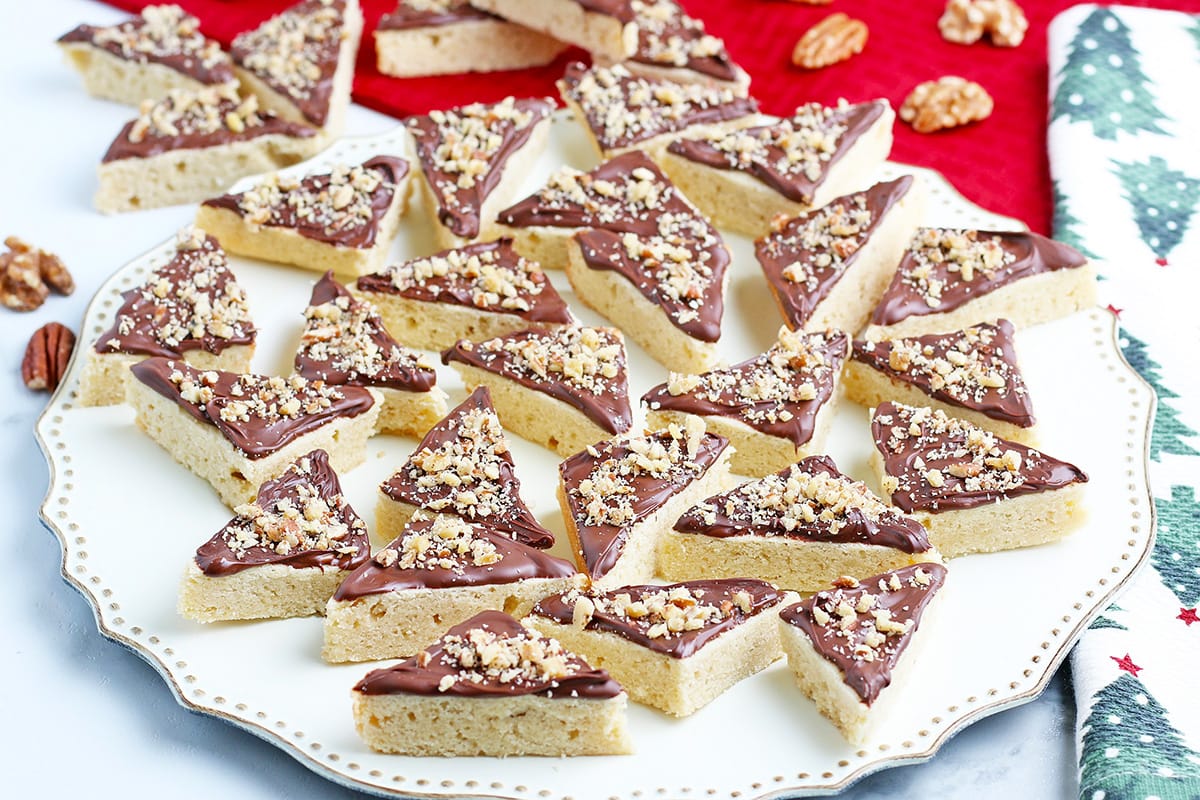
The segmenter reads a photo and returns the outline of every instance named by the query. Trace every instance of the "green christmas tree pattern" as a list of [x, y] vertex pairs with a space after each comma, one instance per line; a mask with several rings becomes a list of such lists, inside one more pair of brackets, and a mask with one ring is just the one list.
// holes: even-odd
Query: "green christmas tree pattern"
[[1137, 678], [1130, 674], [1123, 674], [1097, 694], [1094, 704], [1083, 726], [1080, 799], [1141, 800], [1152, 798], [1200, 798], [1200, 755], [1188, 748], [1177, 731], [1168, 721], [1165, 710]]
[[1100, 139], [1115, 140], [1118, 131], [1136, 134], [1142, 131], [1163, 133], [1157, 122], [1169, 119], [1159, 112], [1148, 88], [1148, 81], [1141, 69], [1139, 54], [1132, 44], [1129, 28], [1107, 8], [1097, 8], [1084, 20], [1069, 47], [1067, 60], [1060, 74], [1062, 79], [1053, 101], [1052, 120], [1060, 117], [1091, 123], [1094, 135]]
[[1113, 162], [1114, 170], [1122, 185], [1125, 197], [1134, 210], [1134, 218], [1143, 240], [1159, 258], [1164, 258], [1179, 244], [1186, 232], [1200, 197], [1200, 180], [1189, 177], [1184, 173], [1170, 168], [1165, 160], [1158, 156], [1151, 156], [1147, 162]]
[[1084, 246], [1082, 238], [1074, 228], [1081, 222], [1069, 210], [1067, 196], [1060, 189], [1057, 179], [1053, 184], [1053, 199], [1054, 211], [1052, 225], [1054, 233], [1054, 238], [1072, 246], [1092, 260], [1098, 257], [1091, 252]]
[[1177, 398], [1177, 394], [1163, 385], [1159, 371], [1162, 367], [1149, 357], [1145, 343], [1128, 332], [1125, 328], [1121, 328], [1121, 350], [1127, 361], [1155, 390], [1159, 401], [1151, 433], [1150, 456], [1154, 461], [1161, 461], [1161, 453], [1166, 453], [1183, 456], [1200, 454], [1197, 450], [1184, 441], [1185, 437], [1196, 437], [1198, 433], [1179, 420], [1178, 411], [1164, 401]]
[[1155, 498], [1155, 504], [1158, 516], [1157, 535], [1150, 561], [1161, 576], [1163, 582], [1177, 597], [1183, 606], [1193, 607], [1200, 603], [1200, 504], [1192, 487], [1177, 485], [1171, 487], [1171, 499]]
[[1126, 631], [1126, 627], [1109, 616], [1112, 612], [1123, 611], [1125, 610], [1116, 604], [1111, 604], [1103, 613], [1097, 616], [1089, 626], [1088, 630], [1107, 629], [1112, 629]]

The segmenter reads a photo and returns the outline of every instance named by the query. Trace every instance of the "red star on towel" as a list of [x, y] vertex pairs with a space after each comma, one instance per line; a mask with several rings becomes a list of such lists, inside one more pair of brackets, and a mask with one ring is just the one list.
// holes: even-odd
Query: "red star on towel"
[[1164, 267], [1168, 266], [1168, 262], [1166, 258], [1160, 257], [1155, 259], [1155, 263], [1160, 267]]
[[1143, 668], [1133, 663], [1128, 652], [1124, 657], [1120, 658], [1113, 656], [1109, 657], [1117, 663], [1119, 669], [1130, 673], [1136, 677]]
[[1195, 607], [1190, 609], [1182, 608], [1180, 609], [1180, 613], [1177, 618], [1185, 623], [1188, 627], [1195, 622], [1200, 622], [1200, 617], [1197, 613], [1199, 607]]
[[1125, 309], [1118, 308], [1111, 304], [1110, 304], [1105, 307], [1115, 317], [1119, 318], [1121, 313]]

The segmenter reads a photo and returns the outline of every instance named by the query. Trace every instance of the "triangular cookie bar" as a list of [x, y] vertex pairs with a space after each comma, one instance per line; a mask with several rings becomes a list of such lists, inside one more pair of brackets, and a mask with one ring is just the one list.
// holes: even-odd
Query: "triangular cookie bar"
[[866, 190], [834, 199], [824, 207], [774, 224], [772, 232], [755, 243], [755, 254], [786, 323], [791, 329], [856, 331], [862, 328], [888, 284], [905, 249], [916, 230], [925, 203], [911, 175], [878, 184]]
[[155, 268], [141, 286], [125, 291], [113, 324], [90, 348], [81, 382], [81, 403], [88, 406], [117, 404], [124, 400], [124, 385], [129, 366], [148, 356], [180, 358], [202, 369], [221, 369], [237, 372], [248, 371], [257, 336], [244, 291], [228, 267], [227, 259], [217, 240], [195, 227], [181, 229], [169, 260]]
[[387, 333], [378, 314], [369, 303], [355, 298], [328, 273], [314, 287], [309, 305], [305, 312], [305, 327], [295, 359], [296, 373], [312, 380], [320, 380], [333, 385], [351, 385], [372, 387], [382, 393], [383, 403], [377, 426], [379, 431], [404, 435], [422, 435], [446, 413], [446, 395], [436, 384], [436, 370], [422, 355], [401, 346]]
[[454, 627], [418, 655], [393, 667], [371, 671], [354, 688], [354, 717], [359, 735], [376, 751], [422, 756], [594, 755], [627, 753], [632, 751], [625, 720], [627, 698], [620, 685], [603, 670], [593, 668], [552, 639], [542, 637], [505, 613], [487, 610]]
[[361, 275], [381, 268], [397, 232], [399, 220], [406, 208], [410, 185], [409, 162], [392, 156], [377, 156], [355, 166], [339, 165], [331, 171], [302, 177], [283, 177], [274, 173], [252, 189], [234, 194], [227, 194], [204, 201], [197, 213], [197, 225], [217, 237], [230, 252], [325, 272], [329, 269], [340, 275]]
[[605, 589], [646, 581], [654, 576], [659, 542], [676, 519], [686, 510], [721, 488], [728, 474], [729, 443], [725, 438], [704, 432], [703, 424], [684, 428], [676, 426], [622, 439], [601, 442], [564, 460], [559, 467], [560, 479], [558, 495], [577, 564], [591, 577], [593, 586]]
[[786, 469], [709, 498], [683, 514], [663, 540], [659, 554], [658, 573], [670, 580], [685, 576], [711, 578], [746, 576], [769, 581], [779, 586], [804, 592], [817, 591], [842, 574], [869, 574], [925, 561], [941, 561], [920, 523], [889, 506], [862, 484], [841, 473], [829, 456], [811, 456]]
[[200, 33], [198, 19], [174, 5], [151, 5], [143, 8], [139, 16], [113, 26], [80, 25], [57, 39], [69, 61], [81, 74], [87, 91], [95, 96], [136, 105], [146, 100], [157, 101], [173, 89], [193, 90], [236, 82], [231, 59], [217, 43]]
[[827, 429], [839, 399], [838, 380], [849, 346], [849, 338], [842, 332], [802, 333], [781, 329], [778, 342], [762, 356], [699, 375], [674, 374], [668, 382], [653, 388], [642, 397], [649, 425], [663, 425], [690, 417], [701, 417], [710, 430], [729, 438], [736, 450], [731, 464], [734, 471], [741, 474], [761, 476], [774, 472], [809, 454], [822, 452]]
[[184, 577], [179, 606], [182, 615], [201, 622], [307, 616], [322, 612], [335, 589], [349, 573], [367, 562], [371, 555], [366, 526], [346, 500], [324, 450], [315, 450], [290, 463], [282, 475], [262, 484], [253, 502], [236, 507], [237, 516], [198, 550]]
[[649, 585], [625, 586], [605, 592], [576, 590], [540, 600], [530, 613], [528, 623], [590, 661], [605, 664], [634, 700], [658, 708], [674, 716], [687, 716], [705, 705], [739, 681], [762, 670], [781, 656], [776, 612], [786, 597], [766, 582], [741, 578], [727, 580], [697, 580], [665, 586]]
[[877, 453], [872, 458], [885, 494], [895, 506], [919, 519], [928, 529], [931, 542], [947, 557], [1015, 548], [1059, 540], [1084, 522], [1083, 486], [1088, 476], [1077, 467], [933, 409], [886, 402], [873, 409], [872, 430]]
[[511, 453], [487, 387], [479, 387], [427, 433], [408, 460], [380, 486], [376, 538], [382, 544], [396, 537], [418, 509], [459, 516], [469, 521], [483, 523], [515, 540], [537, 548], [550, 548], [554, 542], [554, 536], [540, 524], [521, 498], [520, 487]]
[[550, 330], [526, 330], [479, 342], [461, 341], [443, 353], [442, 360], [456, 369], [469, 387], [489, 386], [498, 413], [507, 430], [567, 456], [591, 444], [629, 430], [632, 424], [632, 411], [629, 403], [626, 358], [622, 334], [616, 329], [569, 326]]
[[834, 581], [834, 586], [780, 612], [783, 648], [799, 688], [816, 703], [820, 712], [836, 725], [850, 743], [862, 745], [875, 721], [887, 717], [890, 699], [902, 694], [918, 657], [914, 644], [929, 634], [919, 632], [929, 629], [947, 572], [941, 564], [919, 564], [858, 580], [848, 577]]
[[1018, 364], [1011, 323], [1003, 319], [993, 323], [983, 323], [955, 332], [906, 338], [854, 341], [844, 377], [847, 397], [861, 405], [872, 407], [888, 400], [914, 405], [928, 405], [987, 429], [1000, 436], [1030, 444], [1035, 438], [1035, 420], [1030, 396]]
[[575, 45], [589, 52], [595, 57], [613, 62], [624, 60], [636, 52], [638, 32], [632, 0], [539, 0], [535, 4], [525, 0], [471, 0], [472, 5], [523, 26], [546, 34], [560, 41]]
[[750, 82], [750, 76], [734, 62], [720, 39], [707, 34], [703, 22], [688, 15], [676, 0], [631, 0], [638, 29], [637, 51], [623, 65], [631, 72], [642, 77], [663, 79], [681, 83], [703, 83], [729, 89], [739, 94], [745, 94]]
[[347, 106], [363, 22], [358, 0], [304, 0], [267, 20], [255, 29], [241, 34], [234, 39], [230, 47], [238, 75], [245, 89], [257, 96], [264, 107], [287, 119], [321, 128], [330, 139], [340, 135]]
[[451, 248], [479, 239], [495, 239], [493, 227], [497, 212], [506, 206], [544, 148], [553, 104], [549, 99], [509, 97], [497, 104], [474, 104], [409, 118], [407, 126], [415, 141], [417, 155], [420, 162], [424, 202], [440, 247]]

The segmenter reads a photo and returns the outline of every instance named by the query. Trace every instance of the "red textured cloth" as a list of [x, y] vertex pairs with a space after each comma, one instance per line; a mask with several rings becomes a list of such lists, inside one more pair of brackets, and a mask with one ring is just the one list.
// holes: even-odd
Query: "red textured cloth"
[[[766, 112], [784, 115], [806, 101], [834, 102], [842, 96], [853, 102], [885, 96], [897, 109], [916, 83], [953, 73], [980, 82], [995, 98], [995, 109], [988, 121], [953, 130], [923, 135], [898, 122], [892, 159], [937, 169], [971, 200], [991, 210], [1019, 218], [1038, 231], [1049, 232], [1052, 202], [1046, 147], [1048, 76], [1046, 61], [1046, 26], [1056, 13], [1076, 3], [1072, 0], [1021, 0], [1031, 26], [1020, 48], [998, 48], [986, 43], [964, 46], [944, 42], [936, 28], [945, 0], [861, 0], [814, 6], [785, 0], [681, 0], [692, 15], [704, 20], [710, 33], [724, 38], [732, 56], [752, 75], [751, 91]], [[377, 72], [372, 36], [364, 37], [353, 91], [357, 103], [398, 117], [475, 101], [496, 101], [506, 96], [557, 95], [554, 83], [568, 61], [583, 54], [572, 49], [548, 67], [517, 72], [415, 79], [393, 79]], [[794, 68], [790, 62], [791, 48], [804, 31], [828, 14], [839, 10], [866, 21], [870, 32], [865, 52], [847, 61], [814, 72]], [[174, 0], [202, 20], [204, 32], [223, 43], [292, 4], [296, 0]], [[1125, 5], [1150, 6], [1200, 13], [1200, 0], [1126, 0]], [[382, 15], [396, 6], [395, 0], [361, 0], [369, 33]], [[144, 0], [108, 0], [111, 4], [134, 12], [149, 3]]]

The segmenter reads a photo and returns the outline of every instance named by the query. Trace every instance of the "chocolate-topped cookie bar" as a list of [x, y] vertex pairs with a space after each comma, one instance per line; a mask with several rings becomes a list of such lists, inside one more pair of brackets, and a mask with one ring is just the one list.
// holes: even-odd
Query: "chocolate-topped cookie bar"
[[325, 451], [315, 450], [290, 463], [280, 476], [267, 481], [259, 488], [253, 501], [235, 508], [236, 516], [196, 551], [186, 570], [180, 591], [179, 610], [183, 616], [201, 622], [296, 617], [322, 613], [334, 591], [346, 576], [371, 558], [366, 525], [346, 500]]
[[654, 155], [676, 136], [694, 134], [700, 131], [723, 132], [752, 125], [758, 121], [756, 101], [729, 89], [697, 83], [678, 83], [664, 79], [636, 76], [620, 63], [610, 67], [586, 66], [576, 61], [568, 66], [558, 85], [563, 100], [590, 134], [600, 156], [608, 158], [632, 149], [638, 149]]
[[303, 377], [333, 385], [351, 385], [371, 387], [383, 398], [376, 428], [381, 432], [407, 436], [424, 435], [446, 412], [447, 394], [436, 386], [436, 368], [424, 356], [399, 345], [387, 332], [376, 310], [367, 301], [356, 299], [328, 273], [314, 286], [309, 305], [304, 312], [305, 326], [294, 361], [295, 372]]
[[175, 5], [151, 5], [143, 8], [137, 17], [112, 26], [79, 25], [57, 40], [68, 61], [82, 76], [85, 88], [91, 95], [137, 106], [145, 100], [156, 101], [173, 89], [194, 91], [206, 87], [236, 82], [231, 59], [216, 42], [204, 36], [199, 29], [199, 20]]
[[80, 389], [80, 404], [87, 406], [110, 405], [123, 402], [129, 367], [146, 357], [159, 356], [181, 359], [198, 368], [243, 372], [248, 371], [257, 336], [245, 293], [228, 266], [227, 257], [215, 238], [192, 226], [180, 230], [168, 261], [155, 267], [142, 285], [124, 292], [112, 326], [88, 349]]
[[538, 264], [518, 254], [508, 238], [443, 251], [427, 257], [413, 259], [358, 279], [355, 292], [376, 305], [389, 331], [408, 346], [440, 352], [462, 339], [478, 341], [530, 328], [552, 328], [576, 323], [575, 317]]
[[1003, 319], [991, 323], [982, 323], [959, 331], [904, 338], [854, 341], [843, 378], [848, 399], [870, 408], [889, 400], [911, 405], [926, 405], [984, 428], [1001, 437], [1033, 445], [1036, 439], [1036, 424], [1030, 395], [1018, 363], [1012, 323]]
[[411, 77], [523, 69], [550, 64], [567, 45], [553, 37], [511, 22], [474, 7], [466, 0], [399, 0], [396, 10], [382, 16], [374, 33], [378, 68], [381, 73], [397, 77]]
[[786, 324], [794, 330], [821, 330], [832, 328], [853, 332], [863, 328], [895, 272], [896, 266], [916, 231], [925, 208], [923, 187], [910, 175], [831, 200], [827, 205], [792, 218], [775, 220], [769, 234], [755, 242], [755, 254]]
[[515, 192], [544, 148], [554, 104], [548, 99], [510, 97], [496, 104], [477, 103], [409, 118], [406, 126], [413, 137], [421, 169], [419, 182], [438, 246], [448, 249], [480, 239], [495, 238], [494, 222], [498, 211], [510, 203]]
[[704, 500], [683, 514], [663, 537], [659, 550], [658, 571], [665, 579], [753, 577], [801, 592], [816, 591], [840, 575], [872, 573], [920, 562], [941, 560], [920, 523], [883, 502], [863, 484], [840, 472], [828, 456], [810, 456], [779, 472], [740, 484], [731, 490]]
[[778, 216], [792, 217], [825, 205], [835, 198], [864, 187], [891, 150], [894, 113], [885, 99], [862, 103], [828, 106], [812, 103], [799, 107], [791, 117], [751, 127], [690, 133], [671, 142], [658, 158], [663, 168], [686, 195], [719, 226], [754, 237], [765, 235]]
[[1057, 541], [1077, 529], [1086, 518], [1083, 496], [1087, 475], [1078, 467], [934, 409], [886, 401], [873, 410], [871, 427], [876, 450], [872, 460], [885, 496], [896, 507], [923, 522], [931, 541], [946, 557], [1005, 550]]
[[624, 586], [603, 592], [575, 590], [540, 600], [528, 615], [526, 623], [592, 662], [602, 665], [623, 685], [632, 699], [678, 717], [688, 716], [714, 700], [735, 684], [765, 668], [782, 656], [777, 611], [792, 599], [763, 581], [738, 578], [726, 580], [697, 580], [663, 586], [647, 585]]
[[588, 51], [598, 58], [617, 61], [630, 57], [636, 52], [638, 32], [632, 0], [469, 0], [473, 6]]
[[376, 156], [358, 165], [337, 165], [330, 171], [301, 177], [272, 174], [250, 190], [207, 199], [198, 207], [196, 224], [218, 238], [229, 252], [324, 272], [331, 270], [341, 276], [357, 276], [380, 270], [398, 230], [399, 220], [407, 208], [411, 176], [408, 161], [393, 156]]
[[822, 452], [826, 435], [841, 396], [840, 375], [849, 347], [849, 338], [842, 332], [801, 333], [780, 329], [778, 342], [762, 355], [726, 368], [716, 369], [699, 375], [673, 374], [667, 382], [649, 390], [642, 398], [649, 425], [660, 426], [693, 418], [701, 419], [708, 429], [729, 439], [735, 449], [731, 468], [740, 475], [763, 476], [779, 470], [805, 456]]

